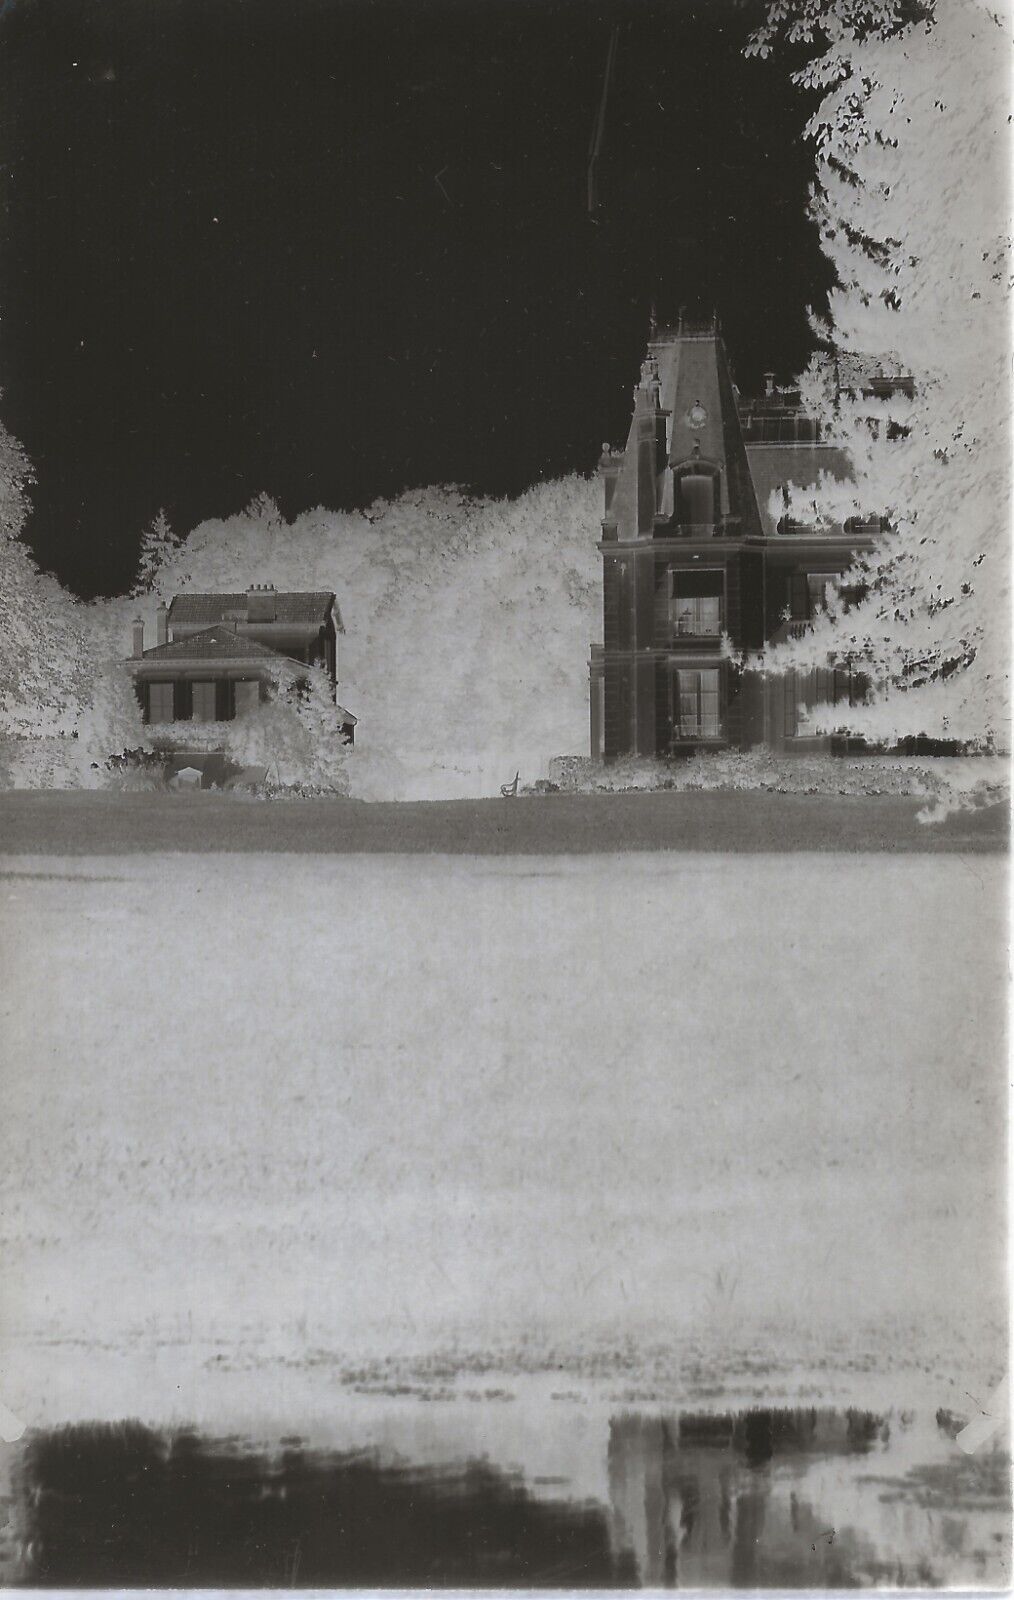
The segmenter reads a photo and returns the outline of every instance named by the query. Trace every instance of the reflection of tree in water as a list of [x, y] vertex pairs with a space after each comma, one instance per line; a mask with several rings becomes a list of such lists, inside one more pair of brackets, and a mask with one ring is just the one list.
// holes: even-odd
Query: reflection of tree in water
[[25, 1450], [20, 1497], [27, 1559], [20, 1581], [46, 1586], [463, 1587], [618, 1587], [635, 1581], [630, 1561], [613, 1557], [604, 1506], [539, 1498], [516, 1476], [480, 1460], [437, 1468], [381, 1459], [375, 1452], [310, 1451], [292, 1440], [278, 1452], [255, 1450], [239, 1440], [210, 1440], [186, 1433], [168, 1436], [134, 1424], [108, 1427], [76, 1426], [36, 1435]]
[[[609, 1468], [613, 1540], [617, 1554], [634, 1560], [639, 1580], [646, 1585], [692, 1587], [846, 1586], [877, 1580], [930, 1582], [934, 1576], [925, 1559], [912, 1568], [892, 1550], [877, 1550], [875, 1540], [883, 1531], [876, 1492], [866, 1494], [872, 1525], [835, 1524], [834, 1477], [826, 1504], [813, 1504], [802, 1491], [809, 1475], [821, 1492], [837, 1461], [845, 1491], [873, 1445], [889, 1443], [888, 1426], [868, 1412], [752, 1411], [736, 1416], [662, 1418], [632, 1415], [615, 1418], [610, 1429]], [[855, 1504], [854, 1493], [845, 1492], [850, 1513]]]

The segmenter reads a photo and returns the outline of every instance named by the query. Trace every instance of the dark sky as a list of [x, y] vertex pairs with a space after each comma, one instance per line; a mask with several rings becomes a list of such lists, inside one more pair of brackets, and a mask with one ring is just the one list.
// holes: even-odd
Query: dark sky
[[[39, 560], [81, 593], [117, 591], [131, 582], [140, 530], [163, 504], [180, 532], [206, 516], [231, 514], [265, 488], [289, 514], [319, 503], [348, 508], [421, 482], [454, 481], [497, 493], [595, 463], [601, 440], [622, 441], [653, 295], [663, 316], [680, 305], [719, 310], [739, 383], [752, 388], [769, 365], [789, 376], [810, 353], [804, 306], [825, 296], [828, 273], [804, 213], [813, 157], [799, 139], [806, 108], [788, 84], [786, 62], [743, 59], [750, 13], [729, 0], [98, 0], [3, 0], [0, 11], [0, 175], [5, 221], [0, 247], [0, 361], [4, 423], [24, 441], [39, 474], [29, 534]], [[587, 211], [587, 155], [612, 29], [619, 28], [599, 166], [600, 210]]]

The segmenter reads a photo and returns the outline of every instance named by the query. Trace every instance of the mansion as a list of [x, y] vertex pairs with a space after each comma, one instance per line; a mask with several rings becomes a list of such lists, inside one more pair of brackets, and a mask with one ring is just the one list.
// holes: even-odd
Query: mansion
[[882, 531], [879, 518], [821, 529], [788, 518], [789, 488], [815, 488], [823, 474], [844, 481], [853, 475], [845, 452], [821, 441], [818, 423], [802, 411], [798, 393], [777, 391], [769, 374], [764, 397], [744, 403], [733, 383], [717, 319], [690, 323], [682, 317], [674, 330], [654, 330], [637, 387], [627, 446], [604, 450], [600, 464], [606, 498], [599, 547], [603, 563], [603, 645], [591, 649], [591, 754], [608, 759], [629, 755], [665, 758], [702, 749], [766, 745], [776, 750], [827, 748], [829, 741], [812, 733], [808, 714], [817, 703], [851, 704], [865, 695], [866, 682], [847, 668], [773, 674], [741, 670], [734, 655], [755, 653], [807, 627], [835, 582]]

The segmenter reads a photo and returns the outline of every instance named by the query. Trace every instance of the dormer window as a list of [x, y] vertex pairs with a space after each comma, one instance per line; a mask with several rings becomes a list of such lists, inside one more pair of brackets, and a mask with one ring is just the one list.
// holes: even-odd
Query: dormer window
[[711, 532], [715, 523], [716, 481], [713, 473], [692, 471], [681, 474], [677, 482], [676, 510], [678, 524], [683, 528], [698, 528]]

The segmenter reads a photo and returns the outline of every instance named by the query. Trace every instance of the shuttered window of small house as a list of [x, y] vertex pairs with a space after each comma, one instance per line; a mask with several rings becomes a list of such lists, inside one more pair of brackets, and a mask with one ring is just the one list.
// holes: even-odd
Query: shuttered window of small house
[[170, 682], [153, 682], [148, 685], [148, 715], [147, 719], [149, 723], [166, 723], [174, 720], [174, 685]]
[[216, 720], [216, 686], [214, 681], [198, 681], [191, 684], [192, 706], [191, 716], [193, 721], [204, 722], [212, 722]]

